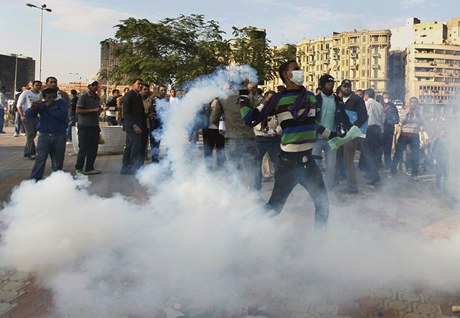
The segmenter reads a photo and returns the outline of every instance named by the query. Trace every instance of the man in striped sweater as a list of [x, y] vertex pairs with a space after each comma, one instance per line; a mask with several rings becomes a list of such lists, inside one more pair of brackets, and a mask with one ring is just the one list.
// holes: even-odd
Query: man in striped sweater
[[270, 198], [266, 206], [271, 216], [279, 215], [289, 195], [295, 186], [299, 183], [308, 191], [313, 200], [315, 207], [315, 228], [325, 228], [328, 219], [329, 209], [329, 201], [326, 189], [323, 181], [322, 174], [316, 163], [312, 154], [312, 150], [317, 133], [331, 139], [336, 134], [322, 126], [317, 127], [316, 120], [316, 99], [314, 94], [303, 87], [304, 74], [297, 62], [293, 60], [282, 64], [279, 69], [279, 75], [285, 85], [286, 89], [274, 95], [264, 107], [260, 110], [250, 107], [248, 98], [244, 96], [240, 97], [241, 114], [247, 125], [254, 126], [264, 120], [269, 116], [277, 115], [282, 129], [281, 142], [281, 148], [277, 170], [275, 174], [275, 184]]

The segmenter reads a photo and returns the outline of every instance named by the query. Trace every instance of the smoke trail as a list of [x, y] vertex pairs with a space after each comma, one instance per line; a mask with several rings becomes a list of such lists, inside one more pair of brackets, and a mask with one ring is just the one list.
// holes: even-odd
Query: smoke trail
[[[392, 282], [415, 283], [421, 282], [444, 289], [455, 289], [460, 281], [459, 269], [460, 255], [448, 252], [456, 250], [460, 239], [457, 233], [447, 240], [429, 241], [413, 234], [426, 225], [426, 219], [411, 224], [412, 230], [383, 228], [377, 213], [385, 214], [387, 219], [399, 219], [408, 199], [362, 198], [357, 202], [339, 202], [333, 205], [327, 235], [323, 238], [313, 231], [313, 204], [302, 188], [292, 193], [282, 215], [272, 219], [263, 218], [260, 196], [251, 192], [235, 177], [236, 173], [206, 174], [202, 161], [190, 160], [190, 150], [186, 146], [187, 126], [202, 105], [217, 96], [224, 97], [231, 93], [227, 88], [247, 77], [253, 82], [254, 72], [246, 68], [230, 68], [193, 83], [189, 92], [178, 104], [164, 106], [165, 125], [162, 140], [168, 148], [168, 157], [161, 164], [146, 166], [138, 175], [139, 180], [152, 194], [147, 202], [134, 203], [121, 195], [103, 198], [89, 192], [89, 179], [74, 179], [68, 174], [59, 171], [41, 182], [25, 181], [14, 191], [10, 200], [0, 214], [4, 225], [1, 237], [0, 255], [1, 265], [35, 273], [42, 284], [52, 290], [57, 317], [151, 317], [164, 308], [180, 304], [182, 310], [197, 308], [226, 307], [238, 308], [250, 305], [275, 306], [272, 300], [281, 298], [299, 299], [308, 304], [333, 294], [345, 298], [347, 290], [362, 291]], [[425, 202], [414, 199], [409, 201], [411, 212], [426, 210]]]

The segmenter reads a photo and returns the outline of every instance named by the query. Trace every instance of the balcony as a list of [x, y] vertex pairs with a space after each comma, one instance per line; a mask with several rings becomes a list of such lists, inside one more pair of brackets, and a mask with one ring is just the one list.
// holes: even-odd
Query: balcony
[[374, 58], [380, 58], [381, 55], [378, 53], [373, 53], [372, 56]]
[[353, 70], [357, 70], [358, 69], [358, 65], [356, 64], [352, 64], [351, 66], [350, 64], [350, 69]]
[[374, 64], [373, 66], [372, 64], [372, 69], [378, 69], [376, 70], [380, 69], [380, 65], [376, 64]]
[[356, 59], [358, 57], [357, 54], [358, 53], [351, 53], [350, 55], [352, 59]]

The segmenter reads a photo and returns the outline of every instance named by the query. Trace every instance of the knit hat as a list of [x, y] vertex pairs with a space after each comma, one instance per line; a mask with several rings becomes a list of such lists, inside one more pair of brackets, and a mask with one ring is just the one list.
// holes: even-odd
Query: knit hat
[[319, 87], [321, 88], [325, 88], [323, 87], [327, 84], [326, 83], [330, 82], [334, 82], [334, 78], [330, 75], [328, 74], [324, 74], [324, 75], [320, 77], [319, 82]]

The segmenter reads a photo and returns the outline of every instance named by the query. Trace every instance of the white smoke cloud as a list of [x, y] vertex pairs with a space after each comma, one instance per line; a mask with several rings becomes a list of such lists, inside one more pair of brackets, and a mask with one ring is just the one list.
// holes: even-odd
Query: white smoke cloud
[[[195, 158], [186, 145], [187, 135], [186, 127], [203, 104], [217, 96], [224, 97], [231, 93], [226, 87], [248, 77], [253, 80], [256, 74], [248, 68], [217, 71], [213, 76], [196, 81], [187, 95], [176, 105], [165, 106], [165, 124], [162, 142], [168, 147], [167, 158], [157, 165], [146, 166], [138, 174], [139, 181], [152, 194], [148, 200], [136, 202], [119, 194], [107, 199], [90, 193], [88, 179], [73, 179], [68, 173], [58, 172], [39, 182], [25, 181], [14, 191], [10, 200], [0, 214], [4, 225], [1, 235], [0, 265], [34, 273], [41, 283], [52, 291], [56, 317], [151, 317], [164, 308], [179, 304], [182, 311], [195, 308], [239, 308], [250, 305], [275, 306], [269, 300], [282, 297], [296, 299], [301, 295], [307, 304], [332, 294], [346, 299], [345, 290], [365, 290], [393, 282], [413, 283], [420, 282], [445, 289], [455, 288], [459, 283], [459, 254], [454, 252], [460, 241], [458, 233], [448, 240], [429, 241], [412, 232], [386, 229], [370, 214], [379, 211], [389, 219], [399, 218], [403, 201], [383, 202], [363, 198], [359, 203], [345, 201], [333, 204], [327, 234], [313, 232], [313, 206], [303, 189], [294, 190], [281, 216], [265, 219], [261, 207], [264, 200], [256, 193], [249, 192], [234, 172], [207, 174], [201, 157]], [[412, 209], [423, 209], [423, 203], [415, 200], [409, 203]], [[422, 229], [426, 220], [420, 220], [415, 229]]]

